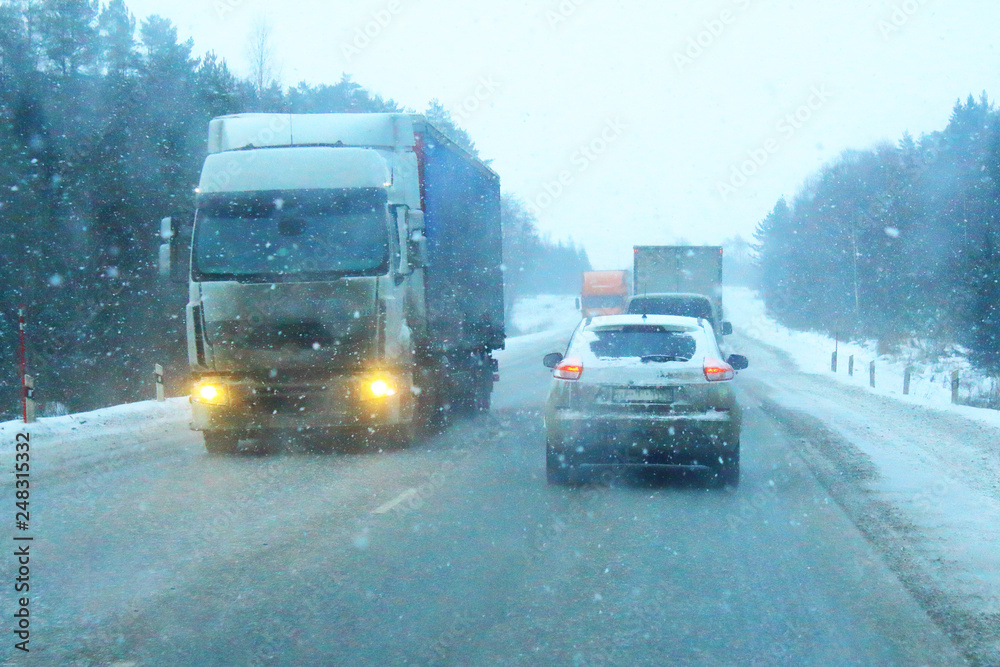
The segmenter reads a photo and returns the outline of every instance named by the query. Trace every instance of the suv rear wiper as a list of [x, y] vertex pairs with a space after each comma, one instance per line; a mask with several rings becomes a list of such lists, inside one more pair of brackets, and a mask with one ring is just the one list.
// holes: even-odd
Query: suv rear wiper
[[672, 362], [677, 361], [684, 362], [689, 361], [689, 358], [680, 356], [662, 355], [647, 355], [639, 357], [643, 363], [654, 362]]

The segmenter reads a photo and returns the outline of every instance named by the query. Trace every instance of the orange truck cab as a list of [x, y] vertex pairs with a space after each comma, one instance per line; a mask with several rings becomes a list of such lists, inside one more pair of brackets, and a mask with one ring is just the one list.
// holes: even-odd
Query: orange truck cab
[[626, 300], [629, 296], [628, 271], [591, 271], [582, 273], [582, 285], [580, 303], [580, 309], [583, 317], [587, 318], [599, 315], [613, 315], [623, 313]]

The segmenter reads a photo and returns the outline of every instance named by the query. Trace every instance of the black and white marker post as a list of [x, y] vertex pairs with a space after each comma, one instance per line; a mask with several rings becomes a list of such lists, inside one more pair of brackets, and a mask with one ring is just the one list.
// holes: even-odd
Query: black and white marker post
[[161, 402], [165, 401], [164, 379], [163, 381], [164, 370], [161, 364], [155, 364], [154, 367], [155, 384], [156, 392], [156, 401]]
[[20, 346], [20, 367], [22, 382], [22, 397], [23, 417], [24, 423], [35, 423], [34, 379], [26, 373], [26, 349], [25, 340], [26, 336], [25, 317], [25, 309], [22, 305], [18, 310]]

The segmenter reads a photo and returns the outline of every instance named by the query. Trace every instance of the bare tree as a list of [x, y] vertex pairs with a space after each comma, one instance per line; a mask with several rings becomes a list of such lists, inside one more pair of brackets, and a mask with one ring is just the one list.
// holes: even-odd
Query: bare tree
[[246, 56], [250, 64], [250, 79], [259, 100], [263, 99], [264, 91], [275, 83], [278, 77], [275, 50], [273, 45], [271, 24], [266, 20], [261, 18], [255, 25], [248, 39], [246, 50]]

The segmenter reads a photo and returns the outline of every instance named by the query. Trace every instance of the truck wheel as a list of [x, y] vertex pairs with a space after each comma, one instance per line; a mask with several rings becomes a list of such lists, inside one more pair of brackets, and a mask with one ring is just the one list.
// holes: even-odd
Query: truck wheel
[[294, 431], [268, 430], [253, 433], [252, 443], [248, 453], [259, 456], [270, 456], [274, 454], [285, 446], [287, 442], [296, 438], [298, 434]]
[[733, 453], [722, 455], [723, 462], [717, 469], [717, 475], [719, 483], [724, 486], [738, 487], [740, 479], [740, 450], [737, 448]]
[[446, 422], [444, 406], [437, 389], [427, 383], [418, 397], [414, 409], [414, 418], [418, 425], [420, 431], [427, 433], [435, 433], [441, 431]]
[[406, 449], [410, 447], [416, 438], [416, 424], [399, 425], [384, 429], [383, 439], [386, 446], [391, 449]]
[[479, 412], [488, 412], [491, 407], [492, 381], [487, 381], [478, 387], [478, 391], [476, 399], [475, 409]]
[[238, 434], [227, 431], [204, 431], [203, 435], [206, 449], [209, 454], [220, 455], [235, 454], [238, 448], [239, 438]]
[[447, 415], [449, 419], [467, 416], [474, 411], [477, 399], [455, 393], [450, 395], [448, 402]]

